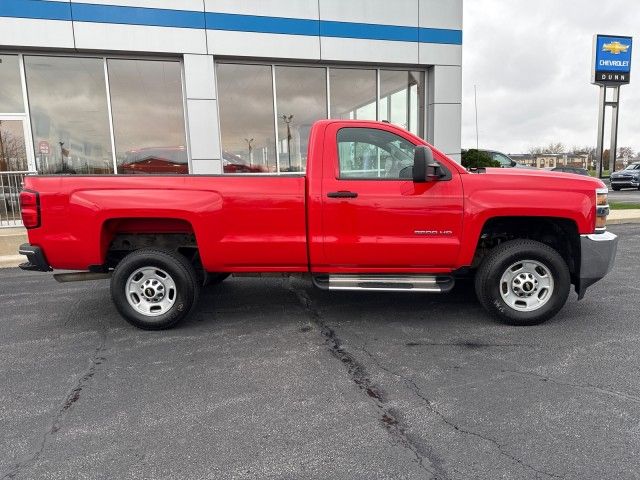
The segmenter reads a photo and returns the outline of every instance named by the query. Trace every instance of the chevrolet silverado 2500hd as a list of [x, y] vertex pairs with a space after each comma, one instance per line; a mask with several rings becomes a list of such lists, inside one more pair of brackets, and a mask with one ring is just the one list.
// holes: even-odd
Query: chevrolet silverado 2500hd
[[607, 190], [600, 180], [573, 175], [521, 169], [489, 169], [470, 172], [412, 134], [391, 124], [365, 121], [323, 120], [314, 124], [310, 136], [306, 173], [279, 175], [199, 175], [27, 176], [21, 196], [22, 217], [30, 240], [19, 251], [29, 259], [20, 268], [39, 271], [78, 270], [75, 274], [62, 274], [62, 279], [110, 277], [112, 298], [123, 318], [143, 329], [162, 329], [175, 325], [191, 311], [206, 280], [221, 281], [231, 273], [310, 274], [314, 284], [322, 289], [429, 292], [448, 292], [459, 275], [474, 275], [477, 297], [486, 310], [506, 323], [525, 326], [545, 321], [561, 310], [573, 284], [579, 297], [613, 267], [618, 238], [606, 230]]

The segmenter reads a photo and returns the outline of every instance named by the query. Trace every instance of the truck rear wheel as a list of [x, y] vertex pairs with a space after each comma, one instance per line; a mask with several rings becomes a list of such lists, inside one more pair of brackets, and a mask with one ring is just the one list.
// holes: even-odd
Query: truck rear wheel
[[558, 252], [541, 242], [520, 239], [506, 242], [491, 250], [484, 259], [476, 274], [475, 285], [477, 297], [485, 309], [506, 324], [521, 326], [539, 324], [551, 318], [565, 305], [570, 289], [570, 273], [565, 261]]
[[111, 280], [111, 293], [114, 304], [121, 315], [130, 323], [139, 328], [149, 330], [159, 330], [173, 327], [189, 314], [197, 302], [200, 290], [200, 284], [195, 270], [191, 263], [181, 254], [168, 250], [149, 248], [143, 248], [128, 254], [116, 267]]

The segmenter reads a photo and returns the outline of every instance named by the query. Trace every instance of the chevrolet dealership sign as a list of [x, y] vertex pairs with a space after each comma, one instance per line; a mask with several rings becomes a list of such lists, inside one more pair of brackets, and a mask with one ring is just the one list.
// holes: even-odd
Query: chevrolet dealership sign
[[596, 84], [613, 86], [629, 83], [630, 77], [632, 50], [632, 38], [619, 36], [595, 35], [593, 45], [592, 78], [592, 83]]

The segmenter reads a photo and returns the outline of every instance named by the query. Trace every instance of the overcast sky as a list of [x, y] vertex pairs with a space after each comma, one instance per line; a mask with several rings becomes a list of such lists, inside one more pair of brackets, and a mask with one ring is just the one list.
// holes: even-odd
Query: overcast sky
[[567, 147], [596, 144], [598, 87], [590, 84], [590, 65], [592, 53], [592, 37], [594, 33], [634, 36], [631, 84], [622, 87], [618, 146], [631, 146], [636, 151], [640, 150], [640, 2], [636, 0], [464, 0], [462, 148], [475, 148], [474, 85], [477, 85], [480, 148], [494, 149], [508, 153], [526, 153], [529, 147], [562, 141]]

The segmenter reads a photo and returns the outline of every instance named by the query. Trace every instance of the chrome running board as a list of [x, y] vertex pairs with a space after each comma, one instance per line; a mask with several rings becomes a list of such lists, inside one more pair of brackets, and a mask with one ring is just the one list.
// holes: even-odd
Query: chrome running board
[[419, 292], [442, 293], [450, 291], [453, 287], [455, 282], [453, 277], [444, 275], [384, 275], [380, 274], [372, 275], [348, 274], [330, 274], [330, 275], [313, 276], [313, 284], [319, 288], [327, 290], [368, 291], [406, 291]]

